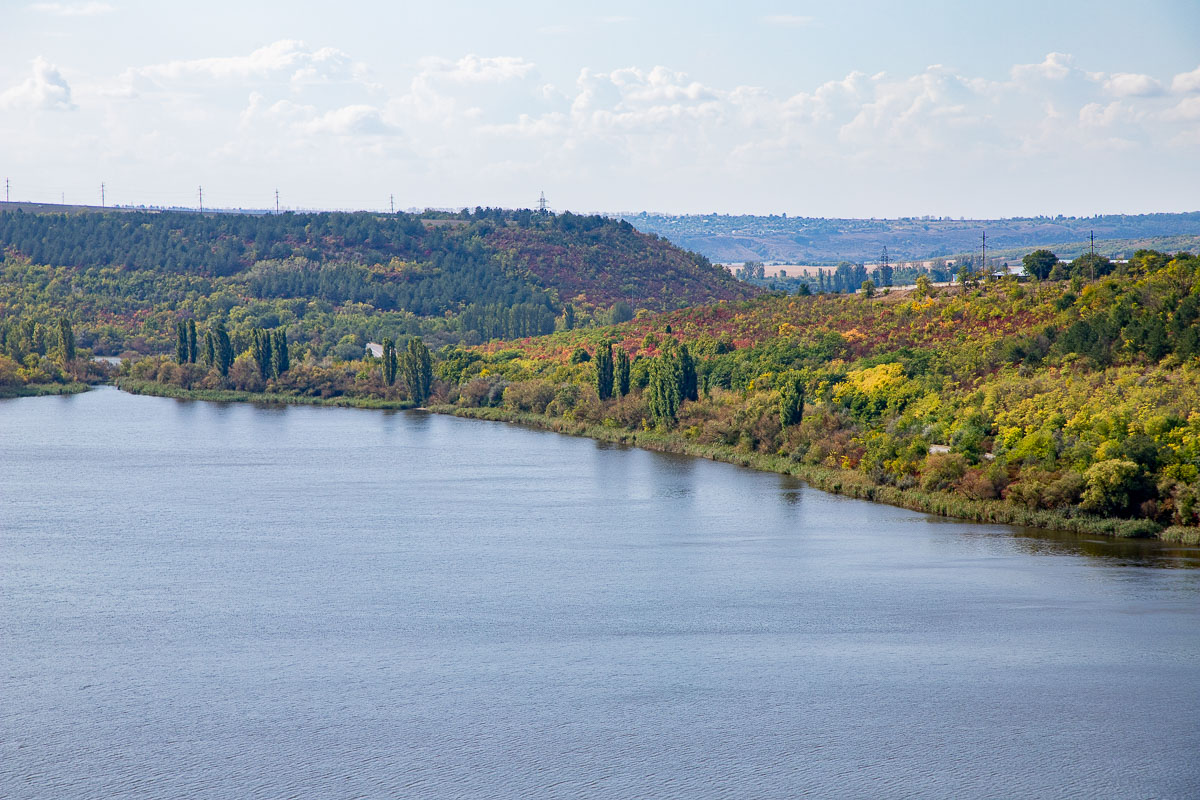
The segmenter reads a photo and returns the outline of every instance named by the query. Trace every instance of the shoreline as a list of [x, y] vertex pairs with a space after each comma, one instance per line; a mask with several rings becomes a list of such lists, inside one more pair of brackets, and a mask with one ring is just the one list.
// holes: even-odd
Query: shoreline
[[785, 456], [741, 451], [729, 446], [691, 442], [675, 434], [649, 430], [631, 430], [491, 407], [471, 408], [448, 405], [432, 405], [422, 410], [409, 401], [396, 401], [342, 396], [331, 398], [224, 390], [186, 389], [158, 382], [117, 379], [115, 387], [132, 394], [189, 400], [319, 406], [389, 410], [420, 410], [455, 417], [521, 425], [533, 429], [718, 461], [761, 471], [792, 476], [821, 491], [965, 521], [1116, 538], [1140, 538], [1190, 546], [1200, 545], [1200, 529], [1161, 526], [1153, 521], [1066, 515], [1056, 511], [1029, 509], [1002, 501], [976, 500], [947, 492], [929, 492], [875, 484], [859, 472], [801, 464]]
[[12, 399], [29, 397], [58, 396], [78, 394], [89, 391], [93, 388], [91, 384], [80, 382], [71, 382], [67, 383], [30, 384], [17, 387], [8, 387], [0, 388], [0, 399]]

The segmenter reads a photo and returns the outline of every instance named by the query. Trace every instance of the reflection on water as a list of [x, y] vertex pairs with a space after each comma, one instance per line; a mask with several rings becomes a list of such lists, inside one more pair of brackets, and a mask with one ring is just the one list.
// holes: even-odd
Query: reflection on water
[[79, 396], [0, 402], [0, 797], [738, 797], [865, 796], [1194, 797], [1199, 784], [1200, 576], [1196, 549], [968, 524], [817, 492], [786, 476], [508, 426], [415, 413], [175, 402], [102, 390]]

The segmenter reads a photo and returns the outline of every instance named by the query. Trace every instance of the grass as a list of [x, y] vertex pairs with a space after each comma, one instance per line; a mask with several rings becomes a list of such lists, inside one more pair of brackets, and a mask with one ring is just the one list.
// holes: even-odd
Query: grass
[[385, 400], [374, 398], [361, 398], [342, 396], [325, 398], [288, 394], [229, 390], [187, 389], [175, 385], [127, 378], [122, 378], [117, 381], [118, 388], [129, 393], [161, 397], [219, 402], [247, 402], [258, 403], [362, 408], [370, 409], [401, 410], [414, 408], [414, 404], [409, 401]]
[[6, 399], [22, 397], [48, 396], [78, 394], [89, 390], [92, 386], [81, 382], [62, 383], [32, 384], [22, 386], [0, 387], [0, 399]]
[[655, 430], [634, 431], [497, 408], [462, 408], [454, 406], [433, 406], [430, 411], [477, 419], [515, 423], [550, 431], [667, 452], [684, 454], [761, 470], [794, 476], [821, 490], [850, 497], [878, 502], [922, 512], [972, 521], [1123, 538], [1157, 538], [1185, 544], [1200, 544], [1200, 530], [1175, 526], [1164, 532], [1159, 525], [1151, 521], [1064, 514], [1056, 511], [1036, 510], [998, 500], [976, 500], [956, 494], [877, 485], [862, 473], [801, 464], [785, 456], [743, 451], [730, 446], [692, 442], [674, 433]]

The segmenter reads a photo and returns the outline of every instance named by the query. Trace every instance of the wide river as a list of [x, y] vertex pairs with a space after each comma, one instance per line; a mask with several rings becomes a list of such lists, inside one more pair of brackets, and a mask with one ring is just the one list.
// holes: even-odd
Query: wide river
[[80, 396], [0, 401], [0, 798], [746, 797], [1058, 797], [1183, 798], [1200, 796], [1200, 552], [1141, 542], [1107, 542], [956, 522], [821, 493], [779, 476], [495, 424], [413, 413], [179, 402], [100, 389]]

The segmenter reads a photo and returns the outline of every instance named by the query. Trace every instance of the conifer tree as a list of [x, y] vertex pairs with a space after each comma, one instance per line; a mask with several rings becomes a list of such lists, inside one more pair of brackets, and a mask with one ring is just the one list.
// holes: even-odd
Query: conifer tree
[[613, 353], [611, 343], [606, 343], [602, 348], [598, 348], [594, 358], [595, 372], [595, 383], [599, 399], [606, 400], [612, 397], [614, 385], [614, 374]]
[[629, 394], [630, 388], [630, 376], [631, 366], [628, 354], [623, 348], [618, 348], [616, 352], [614, 382], [614, 391], [618, 397], [623, 397]]

